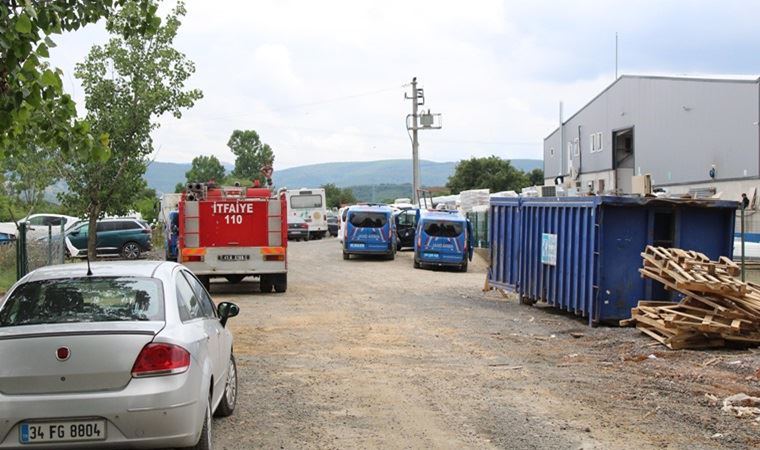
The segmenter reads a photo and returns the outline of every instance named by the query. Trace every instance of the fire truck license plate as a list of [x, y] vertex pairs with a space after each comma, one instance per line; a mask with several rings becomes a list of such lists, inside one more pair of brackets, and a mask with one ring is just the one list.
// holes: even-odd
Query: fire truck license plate
[[250, 260], [250, 255], [218, 255], [218, 260], [223, 261], [246, 261]]

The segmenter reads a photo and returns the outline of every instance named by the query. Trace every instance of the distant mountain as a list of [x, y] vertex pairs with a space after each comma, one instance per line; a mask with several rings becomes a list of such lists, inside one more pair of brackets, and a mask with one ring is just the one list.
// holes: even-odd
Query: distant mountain
[[[275, 186], [292, 188], [317, 187], [327, 183], [333, 183], [340, 187], [411, 183], [412, 179], [411, 160], [404, 159], [362, 162], [347, 162], [325, 163], [302, 166], [279, 170], [275, 166], [274, 180]], [[160, 193], [173, 192], [176, 184], [185, 181], [185, 174], [192, 166], [188, 163], [172, 163], [154, 161], [147, 169], [145, 178], [149, 186]], [[437, 162], [420, 160], [421, 181], [423, 186], [443, 186], [454, 171], [457, 163], [453, 162]], [[516, 167], [525, 171], [543, 167], [542, 160], [524, 159], [516, 159], [511, 162]], [[232, 169], [233, 164], [224, 164], [228, 171]]]
[[[411, 160], [397, 159], [365, 162], [354, 162], [324, 163], [297, 167], [275, 171], [274, 179], [276, 186], [285, 186], [291, 188], [314, 187], [329, 183], [333, 183], [340, 187], [377, 185], [384, 184], [403, 184], [412, 182], [412, 165]], [[421, 184], [425, 186], [443, 186], [454, 172], [457, 162], [437, 162], [420, 160]], [[542, 160], [519, 159], [511, 161], [513, 165], [522, 170], [527, 171], [543, 167]]]
[[[170, 193], [174, 192], [176, 184], [180, 182], [185, 182], [185, 173], [191, 169], [191, 163], [177, 163], [153, 161], [147, 168], [144, 177], [149, 187], [155, 189], [159, 195], [162, 193]], [[222, 163], [228, 172], [235, 166], [227, 163]]]

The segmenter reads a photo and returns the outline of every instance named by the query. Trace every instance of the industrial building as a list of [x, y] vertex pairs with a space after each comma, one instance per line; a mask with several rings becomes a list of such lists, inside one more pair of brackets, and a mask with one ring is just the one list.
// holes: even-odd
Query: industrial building
[[745, 192], [754, 200], [760, 181], [760, 79], [756, 77], [720, 77], [710, 78], [622, 75], [565, 121], [544, 140], [544, 171], [547, 185], [553, 185], [559, 175], [565, 185], [583, 192], [602, 193], [631, 193], [633, 176], [651, 174], [652, 186], [664, 188], [671, 194], [698, 192], [704, 196], [715, 192], [724, 200], [740, 200], [741, 192]]

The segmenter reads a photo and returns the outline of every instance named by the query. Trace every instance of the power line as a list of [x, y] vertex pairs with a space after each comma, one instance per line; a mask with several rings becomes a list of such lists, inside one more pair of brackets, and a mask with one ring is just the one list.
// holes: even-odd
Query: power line
[[199, 118], [197, 119], [205, 121], [218, 120], [223, 120], [241, 117], [251, 117], [260, 116], [272, 112], [276, 112], [326, 104], [332, 103], [380, 94], [381, 93], [395, 91], [405, 87], [409, 84], [403, 84], [391, 88], [387, 88], [344, 96], [302, 103], [298, 104], [288, 105], [271, 109], [266, 112], [250, 114], [248, 113], [239, 113], [232, 115], [222, 116], [207, 118]]

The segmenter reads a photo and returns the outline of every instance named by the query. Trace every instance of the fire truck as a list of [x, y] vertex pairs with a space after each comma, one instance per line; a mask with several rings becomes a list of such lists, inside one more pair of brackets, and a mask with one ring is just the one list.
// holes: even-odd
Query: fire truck
[[274, 192], [269, 188], [232, 186], [223, 187], [210, 183], [189, 183], [178, 204], [179, 219], [178, 244], [178, 260], [191, 270], [209, 288], [211, 279], [222, 277], [235, 284], [248, 276], [255, 276], [259, 278], [261, 293], [285, 292], [287, 288], [287, 210], [285, 190]]

